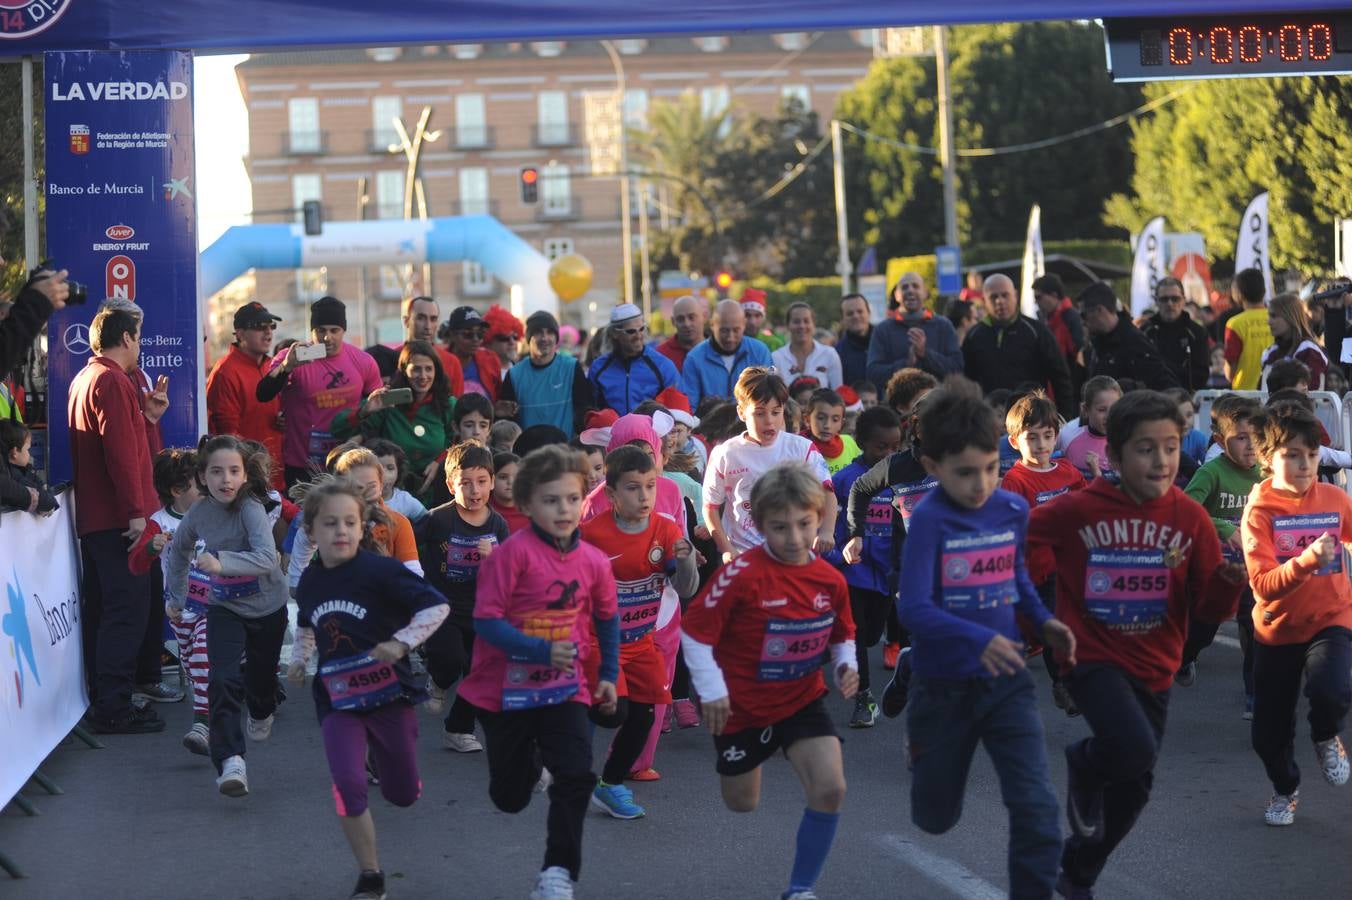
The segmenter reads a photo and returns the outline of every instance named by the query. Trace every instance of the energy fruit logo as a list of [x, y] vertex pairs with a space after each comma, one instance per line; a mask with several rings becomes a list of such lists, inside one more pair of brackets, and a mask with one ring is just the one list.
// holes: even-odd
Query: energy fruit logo
[[73, 0], [0, 0], [0, 40], [21, 40], [44, 31], [59, 20], [71, 4]]
[[31, 635], [25, 611], [25, 599], [16, 570], [7, 586], [7, 594], [9, 611], [0, 617], [0, 631], [10, 637], [10, 651], [15, 661], [15, 671], [14, 678], [19, 708], [23, 706], [25, 691], [24, 669], [26, 665], [36, 684], [40, 686], [40, 677], [37, 671]]

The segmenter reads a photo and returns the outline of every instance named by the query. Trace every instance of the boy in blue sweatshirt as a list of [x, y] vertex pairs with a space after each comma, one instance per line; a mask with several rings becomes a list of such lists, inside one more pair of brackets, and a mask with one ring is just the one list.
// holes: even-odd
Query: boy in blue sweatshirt
[[1044, 642], [1074, 664], [1075, 640], [1069, 629], [1046, 610], [1027, 574], [1023, 558], [1029, 506], [1020, 496], [999, 489], [999, 431], [994, 412], [976, 394], [952, 385], [928, 396], [919, 420], [920, 460], [939, 486], [914, 508], [904, 549], [897, 616], [912, 638], [910, 699], [907, 709], [912, 777], [912, 820], [923, 830], [938, 835], [951, 829], [960, 818], [968, 771], [979, 740], [984, 744], [998, 775], [1011, 826], [1008, 859], [1011, 897], [1051, 897], [1057, 875], [1061, 846], [1058, 799], [1051, 785], [1033, 678], [1026, 670], [1016, 611], [1033, 623]]

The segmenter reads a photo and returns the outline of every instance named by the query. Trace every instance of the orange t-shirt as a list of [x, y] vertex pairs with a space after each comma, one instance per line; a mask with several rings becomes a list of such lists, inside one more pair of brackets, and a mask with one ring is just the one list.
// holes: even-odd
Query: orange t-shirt
[[[1346, 553], [1341, 544], [1352, 542], [1352, 498], [1335, 486], [1318, 482], [1302, 497], [1275, 490], [1269, 478], [1254, 486], [1242, 523], [1247, 569], [1255, 597], [1253, 617], [1256, 640], [1269, 645], [1305, 643], [1325, 628], [1338, 626], [1352, 629], [1352, 587], [1346, 569]], [[1298, 561], [1306, 546], [1327, 532], [1341, 543], [1334, 563], [1317, 571]]]
[[392, 530], [381, 524], [373, 526], [372, 535], [384, 545], [392, 557], [402, 562], [415, 561], [419, 559], [415, 536], [409, 519], [386, 505], [382, 499], [381, 505], [385, 513], [391, 518]]

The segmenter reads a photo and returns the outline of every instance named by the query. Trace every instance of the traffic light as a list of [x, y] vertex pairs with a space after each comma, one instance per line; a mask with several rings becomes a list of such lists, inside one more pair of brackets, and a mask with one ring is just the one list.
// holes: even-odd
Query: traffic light
[[539, 190], [539, 173], [537, 167], [523, 167], [520, 171], [519, 179], [521, 196], [521, 203], [528, 205], [534, 205], [538, 202]]
[[714, 281], [717, 288], [721, 294], [726, 295], [734, 280], [732, 274], [726, 270], [722, 270], [716, 273]]
[[302, 207], [304, 228], [304, 233], [308, 236], [321, 235], [323, 226], [323, 214], [321, 202], [316, 200], [303, 201]]

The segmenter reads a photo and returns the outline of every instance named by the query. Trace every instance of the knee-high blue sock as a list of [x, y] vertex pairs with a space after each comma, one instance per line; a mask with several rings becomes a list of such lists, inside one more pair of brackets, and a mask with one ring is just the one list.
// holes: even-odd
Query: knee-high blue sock
[[839, 813], [827, 813], [805, 808], [797, 835], [796, 852], [787, 896], [795, 892], [809, 890], [813, 888], [823, 869], [831, 848], [840, 817]]

